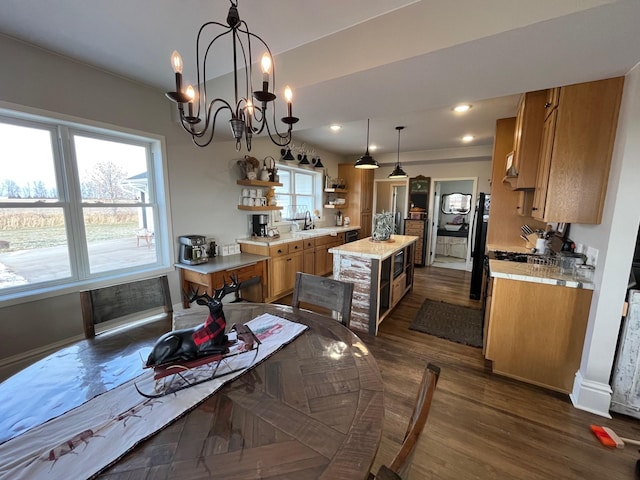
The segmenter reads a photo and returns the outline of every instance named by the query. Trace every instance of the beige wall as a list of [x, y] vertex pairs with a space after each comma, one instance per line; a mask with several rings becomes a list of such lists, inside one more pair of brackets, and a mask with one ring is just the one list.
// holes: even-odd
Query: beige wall
[[[236, 209], [239, 192], [235, 164], [247, 151], [236, 152], [234, 142], [219, 142], [206, 148], [196, 148], [175, 120], [174, 108], [161, 91], [87, 66], [0, 35], [0, 56], [4, 65], [0, 71], [0, 101], [31, 109], [69, 116], [71, 120], [97, 122], [165, 137], [169, 191], [171, 202], [170, 219], [173, 235], [172, 253], [177, 254], [177, 236], [196, 233], [214, 237], [218, 243], [230, 243], [248, 234], [248, 213]], [[78, 288], [62, 295], [54, 294], [28, 302], [0, 304], [0, 334], [3, 344], [0, 360], [49, 345], [56, 345], [82, 335]], [[279, 159], [280, 148], [263, 138], [254, 138], [252, 155], [261, 159], [269, 155]], [[337, 165], [343, 158], [316, 148], [330, 175], [337, 176]], [[171, 268], [169, 275], [172, 299], [175, 304], [180, 301], [177, 273]]]

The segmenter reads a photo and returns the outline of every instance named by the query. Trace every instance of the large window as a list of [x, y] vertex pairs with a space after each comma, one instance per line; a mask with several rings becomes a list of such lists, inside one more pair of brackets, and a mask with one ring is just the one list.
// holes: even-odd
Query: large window
[[277, 205], [283, 207], [282, 211], [278, 213], [282, 220], [304, 219], [307, 210], [312, 216], [317, 209], [319, 214], [322, 198], [321, 190], [322, 184], [322, 176], [321, 172], [292, 167], [279, 166], [278, 170], [279, 182], [284, 185], [275, 189], [276, 195]]
[[164, 199], [161, 162], [156, 158], [159, 144], [157, 140], [42, 119], [0, 116], [0, 298], [11, 294], [32, 293], [57, 286], [99, 280], [105, 277], [126, 276], [168, 265], [167, 254], [158, 246], [166, 243], [166, 213], [158, 200], [158, 192]]

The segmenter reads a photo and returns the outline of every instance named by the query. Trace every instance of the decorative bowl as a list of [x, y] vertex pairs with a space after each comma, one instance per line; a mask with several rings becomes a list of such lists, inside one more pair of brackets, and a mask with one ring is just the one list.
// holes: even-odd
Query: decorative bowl
[[444, 226], [445, 230], [450, 231], [459, 231], [462, 226], [462, 224], [445, 224]]

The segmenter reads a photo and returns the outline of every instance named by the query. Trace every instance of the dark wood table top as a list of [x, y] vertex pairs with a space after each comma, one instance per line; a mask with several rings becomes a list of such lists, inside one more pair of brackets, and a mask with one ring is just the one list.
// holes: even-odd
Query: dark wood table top
[[[244, 323], [265, 312], [308, 325], [309, 329], [287, 346], [218, 391], [187, 414], [139, 445], [99, 477], [106, 479], [144, 478], [206, 479], [366, 479], [380, 442], [384, 414], [382, 381], [376, 362], [362, 341], [338, 322], [322, 315], [278, 305], [240, 303], [225, 305], [224, 309], [228, 324]], [[57, 362], [68, 362], [70, 357], [81, 364], [83, 372], [100, 371], [102, 375], [81, 375], [74, 395], [91, 396], [114, 387], [104, 383], [110, 372], [122, 372], [121, 358], [131, 363], [131, 352], [153, 344], [160, 332], [156, 323], [124, 332], [81, 342], [39, 362], [0, 385], [0, 398], [5, 388], [14, 388], [23, 380], [36, 381], [39, 363], [43, 361], [50, 370]], [[202, 309], [192, 309], [184, 314], [177, 313], [173, 323], [179, 328], [200, 323], [204, 320]], [[54, 388], [52, 382], [42, 380], [47, 386], [34, 388], [40, 395], [47, 389]], [[21, 396], [32, 396], [35, 390], [28, 387]], [[19, 397], [13, 405], [20, 405]]]

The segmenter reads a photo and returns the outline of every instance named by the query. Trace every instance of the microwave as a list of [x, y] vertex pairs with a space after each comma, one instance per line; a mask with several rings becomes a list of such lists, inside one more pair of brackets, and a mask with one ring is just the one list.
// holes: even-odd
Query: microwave
[[395, 278], [402, 274], [404, 270], [404, 254], [405, 254], [404, 250], [400, 250], [394, 254], [393, 263], [393, 278]]

